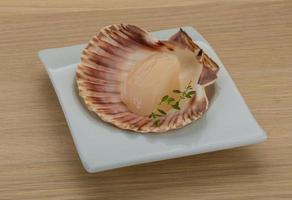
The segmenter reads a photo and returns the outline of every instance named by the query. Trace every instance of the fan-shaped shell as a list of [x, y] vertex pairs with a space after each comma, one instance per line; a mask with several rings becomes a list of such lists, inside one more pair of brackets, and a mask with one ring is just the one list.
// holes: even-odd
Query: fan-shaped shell
[[[209, 58], [199, 46], [193, 42], [191, 38], [181, 29], [166, 41], [161, 41], [152, 37], [145, 31], [133, 25], [124, 25], [122, 24], [109, 26], [102, 28], [100, 32], [92, 38], [87, 46], [83, 51], [80, 63], [78, 67], [76, 76], [79, 93], [88, 109], [96, 113], [101, 119], [122, 129], [132, 130], [138, 132], [163, 132], [182, 127], [201, 117], [208, 107], [208, 99], [205, 91], [205, 87], [213, 83], [217, 77], [217, 73], [219, 69], [217, 64]], [[196, 88], [196, 93], [184, 108], [178, 111], [169, 113], [161, 119], [161, 123], [157, 126], [146, 116], [141, 116], [130, 111], [121, 99], [121, 85], [128, 72], [135, 63], [146, 58], [153, 52], [162, 52], [175, 51], [178, 49], [186, 49], [192, 53], [200, 63], [200, 74], [195, 86]]]

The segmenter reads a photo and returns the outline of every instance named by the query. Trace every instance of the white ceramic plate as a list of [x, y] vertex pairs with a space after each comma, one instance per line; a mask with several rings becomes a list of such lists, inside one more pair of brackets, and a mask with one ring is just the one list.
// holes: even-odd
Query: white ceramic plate
[[[85, 108], [79, 98], [75, 88], [75, 71], [80, 58], [81, 52], [85, 45], [80, 45], [62, 48], [50, 49], [40, 51], [39, 55], [45, 66], [56, 92], [63, 110], [78, 152], [85, 169], [89, 172], [97, 172], [126, 166], [196, 154], [247, 145], [257, 143], [266, 139], [266, 135], [253, 117], [239, 92], [224, 66], [212, 48], [204, 38], [195, 30], [191, 26], [182, 28], [197, 42], [220, 67], [219, 77], [216, 83], [216, 93], [212, 103], [209, 109], [203, 118], [183, 128], [164, 134], [140, 134], [121, 130], [103, 122]], [[178, 31], [179, 28], [152, 32], [152, 35], [160, 39], [166, 39], [171, 35]]]

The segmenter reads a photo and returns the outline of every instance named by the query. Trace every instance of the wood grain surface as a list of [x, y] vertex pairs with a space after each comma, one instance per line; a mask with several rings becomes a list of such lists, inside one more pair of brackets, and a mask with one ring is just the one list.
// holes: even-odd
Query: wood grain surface
[[[265, 200], [292, 199], [292, 32], [292, 1], [222, 0], [195, 1], [189, 0], [149, 0], [145, 1], [129, 0], [122, 1], [114, 0], [101, 1], [93, 0], [76, 1], [68, 0], [1, 0], [0, 5], [0, 159], [0, 199], [64, 199], [116, 199], [127, 200], [131, 199], [174, 200], [204, 199], [208, 200], [243, 199], [260, 199]], [[268, 134], [269, 138], [266, 142], [257, 145], [130, 167], [89, 175], [82, 167], [55, 93], [48, 77], [36, 53], [42, 49], [84, 43], [103, 26], [121, 22], [135, 24], [151, 31], [188, 25], [195, 26], [216, 50], [236, 83], [255, 117]]]

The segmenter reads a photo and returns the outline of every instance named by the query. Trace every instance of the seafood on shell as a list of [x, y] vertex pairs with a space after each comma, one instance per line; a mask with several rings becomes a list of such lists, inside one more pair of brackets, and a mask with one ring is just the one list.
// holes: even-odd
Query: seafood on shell
[[[79, 94], [83, 100], [87, 108], [95, 113], [104, 121], [112, 124], [122, 129], [131, 130], [137, 132], [162, 132], [183, 127], [198, 119], [205, 113], [208, 108], [209, 102], [206, 92], [206, 87], [214, 83], [217, 78], [218, 66], [188, 35], [185, 31], [181, 29], [167, 40], [159, 40], [153, 37], [146, 31], [136, 26], [132, 25], [119, 24], [107, 26], [101, 29], [99, 33], [92, 38], [82, 52], [81, 61], [77, 69], [76, 77]], [[153, 122], [149, 117], [150, 112], [157, 107], [162, 97], [176, 89], [182, 90], [190, 82], [194, 90], [194, 95], [189, 99], [183, 101], [179, 110], [163, 106], [167, 114], [161, 117], [159, 124], [153, 124]]]

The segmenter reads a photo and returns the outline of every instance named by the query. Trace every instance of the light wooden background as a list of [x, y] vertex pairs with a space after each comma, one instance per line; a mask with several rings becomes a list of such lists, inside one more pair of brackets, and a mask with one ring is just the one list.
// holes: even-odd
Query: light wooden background
[[[265, 200], [292, 199], [292, 16], [292, 1], [222, 0], [197, 1], [187, 0], [149, 0], [145, 1], [129, 0], [122, 1], [114, 0], [101, 1], [95, 0], [76, 1], [70, 0], [0, 0], [0, 7], [0, 199], [77, 199], [116, 199], [127, 200], [131, 199], [174, 200], [204, 199], [208, 200], [243, 199], [260, 199]], [[52, 86], [37, 56], [40, 49], [84, 43], [103, 26], [121, 22], [135, 24], [151, 31], [168, 28], [189, 25], [196, 27], [216, 50], [228, 69], [258, 121], [270, 136], [266, 142], [252, 146], [124, 168], [96, 174], [87, 174], [81, 165], [62, 112]]]

